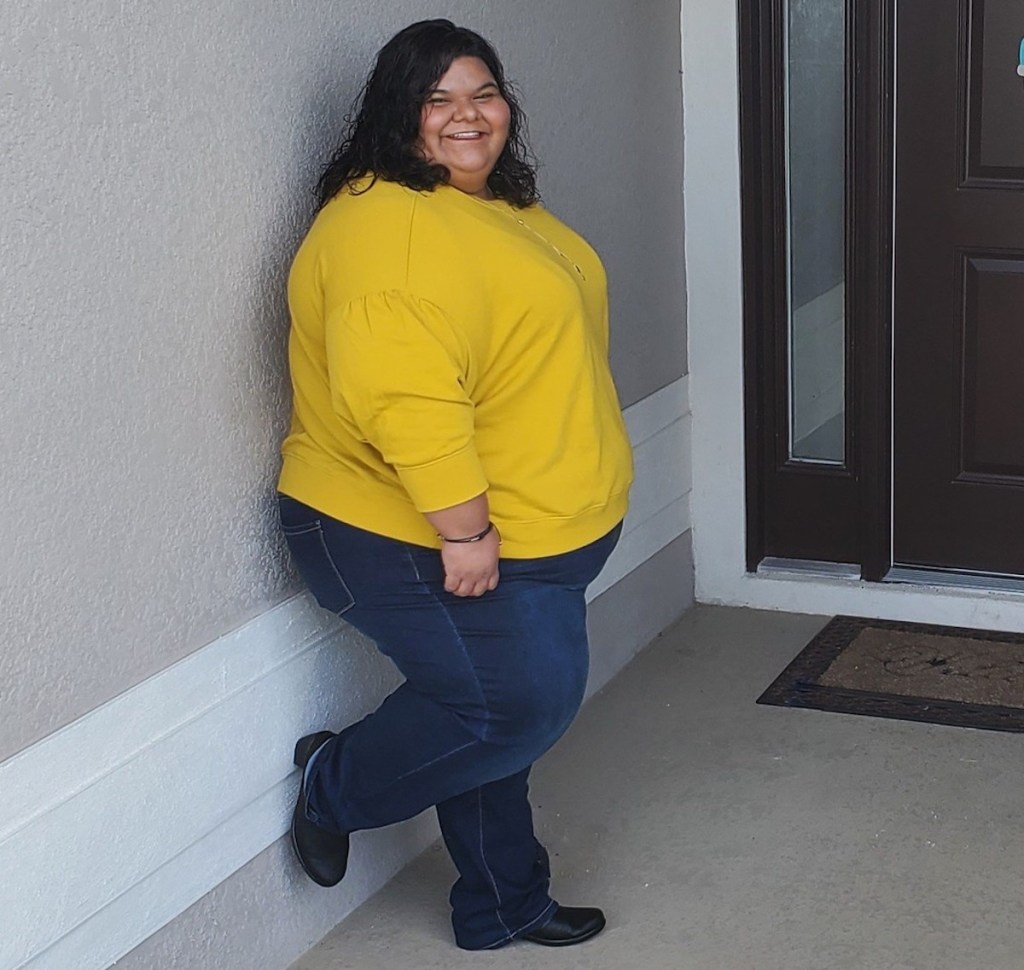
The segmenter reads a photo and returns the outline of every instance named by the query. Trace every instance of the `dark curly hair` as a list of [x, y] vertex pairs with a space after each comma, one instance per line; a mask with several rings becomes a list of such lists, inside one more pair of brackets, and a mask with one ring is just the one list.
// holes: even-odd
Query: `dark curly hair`
[[340, 191], [367, 175], [399, 183], [415, 190], [430, 190], [449, 181], [450, 173], [445, 166], [428, 161], [417, 149], [422, 107], [434, 86], [458, 57], [477, 57], [487, 66], [511, 112], [507, 142], [486, 184], [495, 196], [523, 209], [539, 200], [533, 156], [525, 138], [525, 119], [494, 48], [481, 35], [442, 19], [417, 22], [400, 31], [383, 47], [347, 121], [349, 130], [318, 181], [317, 196], [321, 208]]

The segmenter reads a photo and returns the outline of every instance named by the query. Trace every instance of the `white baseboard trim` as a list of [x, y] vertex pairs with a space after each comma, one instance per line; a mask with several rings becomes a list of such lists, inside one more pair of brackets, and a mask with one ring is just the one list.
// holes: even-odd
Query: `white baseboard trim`
[[[293, 739], [325, 724], [341, 727], [369, 711], [399, 680], [390, 664], [304, 595], [296, 596], [0, 764], [0, 906], [5, 930], [0, 935], [0, 970], [103, 970], [256, 856], [286, 831], [298, 776], [290, 761]], [[594, 599], [689, 528], [689, 414], [686, 377], [629, 408], [625, 414], [636, 454], [637, 480], [621, 543], [588, 597]], [[349, 909], [368, 897], [432, 839], [435, 829], [418, 823], [405, 830], [400, 846], [361, 866], [353, 881]]]

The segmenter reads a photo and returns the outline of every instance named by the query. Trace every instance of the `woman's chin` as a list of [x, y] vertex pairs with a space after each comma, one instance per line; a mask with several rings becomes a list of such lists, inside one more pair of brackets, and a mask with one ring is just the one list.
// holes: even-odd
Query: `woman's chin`
[[457, 171], [449, 167], [450, 176], [449, 184], [465, 193], [473, 195], [489, 195], [487, 187], [487, 181], [492, 169], [485, 168], [472, 172]]

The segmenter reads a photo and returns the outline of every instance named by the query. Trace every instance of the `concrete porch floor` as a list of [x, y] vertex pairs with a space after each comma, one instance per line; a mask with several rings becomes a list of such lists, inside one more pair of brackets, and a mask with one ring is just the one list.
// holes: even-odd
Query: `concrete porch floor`
[[459, 952], [450, 939], [446, 895], [454, 873], [442, 848], [430, 849], [292, 966], [293, 970], [424, 970], [577, 968], [588, 970], [1017, 970], [1024, 966], [1024, 792], [1021, 736], [754, 705], [754, 700], [826, 621], [821, 618], [698, 606], [647, 649], [583, 711], [571, 730], [535, 770], [532, 787], [538, 833], [552, 854], [554, 897], [567, 904], [603, 906], [609, 928], [588, 944], [557, 951], [521, 942], [488, 954]]

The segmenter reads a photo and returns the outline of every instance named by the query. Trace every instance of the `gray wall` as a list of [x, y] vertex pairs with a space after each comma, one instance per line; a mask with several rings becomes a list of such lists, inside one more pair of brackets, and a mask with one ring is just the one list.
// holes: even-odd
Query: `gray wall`
[[4, 351], [0, 358], [1, 489], [7, 504], [0, 525], [4, 644], [0, 657], [0, 761], [280, 601], [296, 587], [272, 523], [271, 495], [286, 412], [283, 285], [288, 259], [309, 218], [308, 186], [376, 49], [396, 29], [415, 19], [444, 14], [482, 31], [494, 41], [521, 87], [542, 169], [542, 189], [550, 207], [584, 232], [607, 259], [612, 289], [614, 366], [625, 403], [633, 402], [685, 373], [678, 5], [674, 0], [509, 3], [454, 0], [440, 7], [403, 0], [291, 4], [252, 0], [127, 5], [106, 0], [41, 1], [0, 6], [0, 288]]
[[[298, 587], [273, 523], [272, 493], [288, 406], [283, 350], [287, 326], [283, 289], [289, 259], [311, 215], [309, 189], [374, 52], [396, 29], [413, 20], [444, 14], [492, 38], [521, 89], [541, 167], [541, 187], [548, 205], [587, 235], [607, 261], [613, 310], [613, 364], [625, 405], [642, 399], [686, 373], [679, 16], [677, 0], [453, 1], [440, 7], [398, 0], [282, 4], [261, 0], [189, 0], [176, 4], [125, 4], [114, 0], [0, 5], [0, 322], [6, 340], [0, 359], [1, 488], [8, 501], [0, 528], [4, 638], [0, 656], [0, 762], [287, 598]], [[125, 967], [223, 967], [234, 926], [259, 925], [239, 966], [277, 967], [332, 926], [338, 899], [296, 879], [280, 841], [129, 957]], [[693, 600], [689, 533], [673, 542], [596, 602], [598, 675], [606, 676]]]

